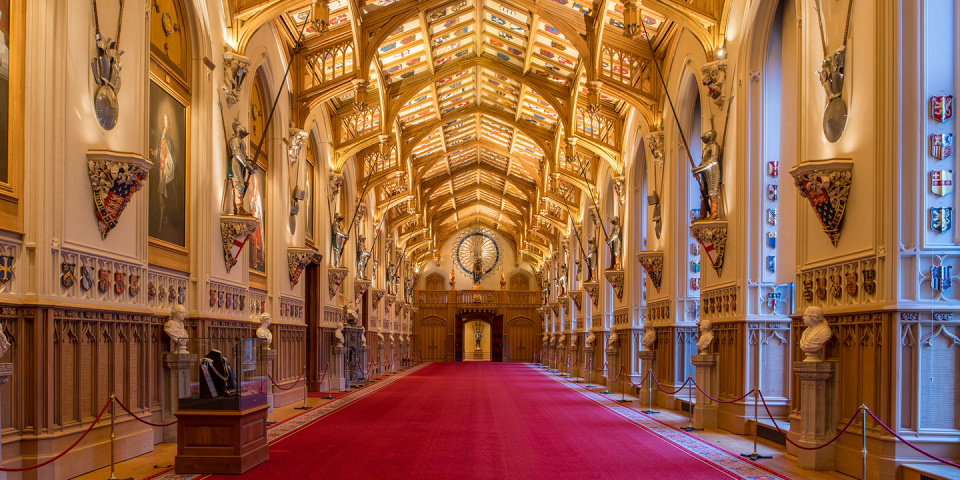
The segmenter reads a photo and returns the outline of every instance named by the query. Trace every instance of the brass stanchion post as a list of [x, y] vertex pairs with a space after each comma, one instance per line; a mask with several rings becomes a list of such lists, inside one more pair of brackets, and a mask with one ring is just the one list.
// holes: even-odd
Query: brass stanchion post
[[[303, 405], [299, 407], [294, 407], [297, 409], [306, 410], [310, 410], [312, 407], [307, 407], [306, 402], [307, 396], [307, 385], [306, 378], [304, 378], [303, 387]], [[306, 376], [306, 366], [303, 366], [303, 375]]]
[[[695, 387], [695, 383], [690, 387], [688, 389], [688, 396], [689, 422], [688, 426], [681, 429], [688, 432], [695, 431], [702, 431], [702, 428], [695, 428], [693, 425], [693, 415], [694, 405], [692, 402], [692, 392]], [[688, 376], [688, 381], [692, 381], [692, 377]]]
[[[116, 437], [115, 433], [116, 411], [116, 395], [112, 393], [110, 397], [111, 407], [111, 433], [110, 437], [111, 457], [111, 474], [108, 480], [120, 480], [116, 477], [115, 470], [115, 441]], [[132, 478], [124, 479], [125, 480], [132, 480]]]
[[[333, 399], [331, 387], [331, 381], [327, 379], [327, 395], [326, 399]], [[329, 361], [328, 364], [325, 370], [325, 371], [329, 371]]]
[[655, 411], [652, 409], [653, 391], [652, 387], [654, 380], [652, 369], [648, 369], [648, 402], [649, 406], [647, 411], [642, 411], [641, 413], [649, 414], [653, 414], [660, 413], [659, 411]]
[[759, 388], [754, 387], [753, 391], [754, 395], [754, 433], [753, 431], [754, 443], [753, 452], [749, 454], [740, 454], [743, 456], [752, 459], [750, 460], [766, 459], [773, 458], [770, 456], [765, 456], [758, 453], [757, 448], [758, 440], [757, 436], [758, 428], [758, 418]]
[[633, 401], [629, 401], [625, 400], [625, 396], [624, 373], [624, 368], [625, 367], [621, 366], [620, 374], [621, 394], [621, 400], [617, 401], [620, 403], [630, 403]]
[[866, 435], [866, 407], [863, 403], [860, 408], [861, 409], [862, 425], [861, 424], [862, 430], [862, 479], [866, 480], [867, 470], [867, 458]]

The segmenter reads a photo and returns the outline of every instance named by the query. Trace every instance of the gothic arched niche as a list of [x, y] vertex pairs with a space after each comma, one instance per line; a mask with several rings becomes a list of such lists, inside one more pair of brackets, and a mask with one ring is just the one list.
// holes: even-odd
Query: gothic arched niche
[[441, 274], [437, 273], [433, 273], [426, 277], [426, 290], [444, 290], [445, 280]]
[[150, 171], [147, 186], [149, 207], [148, 218], [148, 233], [150, 240], [149, 263], [184, 272], [189, 272], [190, 203], [189, 180], [190, 150], [191, 88], [189, 77], [190, 46], [182, 2], [178, 0], [154, 0], [150, 5], [150, 33], [151, 43], [148, 130], [149, 157], [154, 166]]
[[187, 33], [186, 22], [183, 3], [178, 0], [151, 0], [150, 15], [150, 29], [151, 51], [152, 56], [159, 60], [169, 72], [176, 76], [186, 88], [188, 84], [190, 62], [189, 39]]
[[258, 226], [250, 237], [249, 264], [251, 286], [266, 290], [266, 234], [267, 228], [266, 209], [268, 180], [267, 176], [270, 169], [270, 157], [266, 148], [257, 150], [265, 133], [266, 115], [267, 108], [266, 101], [266, 93], [262, 79], [264, 74], [262, 69], [258, 69], [254, 77], [253, 87], [251, 91], [251, 100], [248, 126], [250, 134], [248, 138], [250, 155], [257, 158], [257, 171], [251, 176], [247, 194], [248, 210], [259, 222]]
[[511, 291], [529, 291], [529, 280], [528, 276], [522, 273], [518, 273], [510, 277], [510, 287], [509, 287]]

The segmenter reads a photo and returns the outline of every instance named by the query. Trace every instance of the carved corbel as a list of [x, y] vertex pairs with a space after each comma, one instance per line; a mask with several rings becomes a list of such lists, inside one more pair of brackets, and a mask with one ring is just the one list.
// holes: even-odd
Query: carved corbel
[[623, 3], [624, 8], [623, 17], [624, 30], [623, 35], [632, 39], [640, 39], [643, 32], [641, 8], [641, 0], [625, 0]]
[[340, 286], [350, 270], [346, 268], [332, 268], [332, 267], [328, 269], [328, 278], [329, 298], [332, 299], [336, 296]]
[[117, 225], [125, 207], [135, 192], [139, 191], [145, 183], [149, 171], [153, 165], [150, 161], [137, 154], [97, 150], [87, 151], [89, 177], [93, 192], [93, 197], [96, 215], [98, 219], [98, 226], [102, 239]]
[[226, 269], [228, 273], [237, 262], [238, 257], [249, 237], [255, 230], [259, 223], [257, 219], [251, 215], [220, 215], [220, 224]]
[[311, 249], [303, 248], [287, 248], [288, 264], [288, 268], [291, 287], [295, 287], [298, 283], [301, 275], [306, 266], [315, 261], [319, 262], [323, 256]]
[[707, 256], [719, 278], [722, 271], [724, 255], [727, 238], [727, 220], [705, 220], [692, 223], [690, 228], [693, 235], [703, 247], [703, 253]]
[[840, 227], [852, 184], [852, 175], [853, 161], [848, 159], [834, 159], [824, 161], [806, 162], [794, 167], [790, 172], [802, 197], [807, 198], [820, 222], [823, 230], [830, 238], [833, 245], [837, 247], [840, 237]]
[[600, 284], [596, 282], [584, 282], [583, 285], [583, 290], [591, 297], [594, 308], [595, 307], [599, 306]]
[[249, 68], [251, 63], [247, 57], [234, 53], [230, 52], [230, 47], [225, 45], [223, 58], [224, 76], [223, 84], [221, 88], [224, 94], [228, 106], [234, 106], [238, 101], [238, 96], [241, 90], [242, 85], [249, 72]]
[[371, 282], [367, 280], [355, 280], [354, 283], [355, 293], [354, 291], [355, 297], [355, 302], [359, 303], [362, 295], [367, 291], [369, 287]]
[[375, 310], [378, 306], [380, 301], [384, 296], [385, 292], [382, 290], [374, 289], [372, 297], [372, 308]]
[[583, 297], [583, 291], [571, 291], [569, 294], [570, 298], [573, 302], [574, 305], [579, 312], [581, 308]]
[[727, 59], [722, 59], [712, 62], [706, 63], [701, 69], [703, 77], [702, 83], [707, 90], [707, 94], [714, 102], [718, 107], [722, 109], [726, 101], [726, 97], [722, 92], [727, 70]]
[[618, 301], [622, 301], [625, 277], [623, 270], [609, 270], [604, 272], [604, 275], [607, 281], [613, 288]]
[[354, 95], [354, 108], [356, 112], [361, 113], [365, 111], [368, 107], [367, 98], [367, 90], [369, 83], [368, 79], [353, 79]]
[[339, 193], [344, 181], [344, 176], [341, 174], [331, 173], [329, 178], [330, 196], [331, 200], [335, 198]]
[[647, 251], [638, 253], [637, 258], [641, 265], [647, 273], [657, 292], [659, 292], [661, 288], [663, 265], [664, 267], [664, 252], [659, 250], [657, 251]]
[[600, 81], [586, 81], [587, 93], [587, 105], [586, 112], [593, 115], [600, 113], [600, 91], [603, 83]]

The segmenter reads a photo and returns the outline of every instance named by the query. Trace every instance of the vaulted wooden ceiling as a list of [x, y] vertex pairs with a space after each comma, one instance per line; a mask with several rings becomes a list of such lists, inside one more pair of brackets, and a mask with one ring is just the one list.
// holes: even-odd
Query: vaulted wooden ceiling
[[636, 109], [652, 125], [659, 125], [663, 96], [652, 59], [663, 65], [670, 45], [684, 28], [698, 37], [709, 58], [721, 43], [726, 14], [725, 0], [643, 0], [584, 2], [572, 0], [342, 0], [330, 2], [327, 25], [315, 23], [322, 9], [311, 0], [224, 0], [225, 16], [232, 20], [231, 39], [241, 53], [255, 30], [270, 22], [293, 57], [294, 117], [301, 125], [323, 104], [330, 119], [334, 152], [330, 167], [339, 173], [352, 160], [358, 173], [357, 191], [375, 192], [377, 219], [386, 214], [391, 227], [400, 227], [400, 239], [415, 262], [432, 257], [445, 240], [467, 225], [483, 224], [502, 233], [525, 259], [537, 265], [567, 227], [569, 215], [581, 222], [580, 202], [605, 162], [618, 176], [623, 171], [623, 124], [629, 109]]

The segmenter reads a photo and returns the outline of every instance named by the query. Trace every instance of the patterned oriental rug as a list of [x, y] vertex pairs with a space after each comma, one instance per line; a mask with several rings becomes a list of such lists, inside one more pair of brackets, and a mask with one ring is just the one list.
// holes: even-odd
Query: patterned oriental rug
[[326, 479], [330, 478], [523, 479], [642, 478], [699, 480], [720, 479], [781, 479], [788, 478], [667, 425], [576, 384], [543, 373], [529, 365], [505, 363], [434, 363], [419, 366], [269, 428], [270, 459], [241, 476], [176, 475], [170, 471], [152, 477], [158, 480], [205, 479]]

